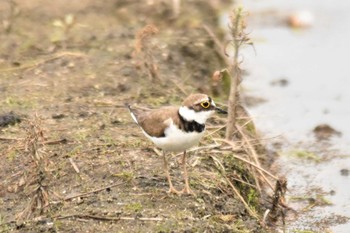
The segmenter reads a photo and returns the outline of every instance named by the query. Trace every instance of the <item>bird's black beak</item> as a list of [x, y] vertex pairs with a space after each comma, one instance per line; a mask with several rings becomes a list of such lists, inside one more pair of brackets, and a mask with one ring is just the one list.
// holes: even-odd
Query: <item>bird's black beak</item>
[[215, 109], [217, 113], [223, 114], [227, 114], [228, 112], [222, 109], [215, 106]]

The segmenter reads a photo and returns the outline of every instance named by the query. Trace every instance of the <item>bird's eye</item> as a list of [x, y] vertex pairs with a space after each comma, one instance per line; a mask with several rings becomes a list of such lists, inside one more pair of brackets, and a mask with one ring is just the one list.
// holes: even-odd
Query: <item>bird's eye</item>
[[207, 108], [211, 105], [210, 104], [208, 101], [203, 101], [205, 102], [201, 102], [201, 106], [206, 109]]

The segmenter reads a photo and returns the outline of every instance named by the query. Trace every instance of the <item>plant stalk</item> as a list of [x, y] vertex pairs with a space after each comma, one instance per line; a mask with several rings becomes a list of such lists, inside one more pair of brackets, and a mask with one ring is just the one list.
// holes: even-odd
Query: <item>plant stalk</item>
[[235, 131], [236, 117], [236, 109], [238, 102], [238, 87], [241, 76], [238, 59], [240, 46], [242, 45], [242, 41], [240, 37], [242, 33], [243, 27], [241, 27], [242, 22], [242, 10], [243, 9], [239, 8], [234, 11], [231, 17], [232, 26], [231, 28], [232, 39], [233, 37], [232, 43], [234, 48], [234, 52], [233, 61], [231, 66], [229, 70], [231, 74], [231, 82], [228, 103], [228, 119], [226, 131], [225, 136], [226, 140], [232, 140], [233, 136], [233, 132]]

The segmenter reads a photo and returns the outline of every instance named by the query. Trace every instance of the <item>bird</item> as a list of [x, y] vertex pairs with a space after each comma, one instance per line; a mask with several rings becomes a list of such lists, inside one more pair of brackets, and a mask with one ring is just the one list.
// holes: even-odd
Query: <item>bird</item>
[[[216, 106], [216, 105], [212, 98], [205, 94], [198, 93], [190, 95], [184, 99], [181, 106], [167, 106], [156, 109], [148, 110], [135, 109], [127, 104], [130, 113], [132, 118], [141, 129], [144, 135], [154, 143], [156, 147], [162, 149], [163, 164], [163, 168], [168, 181], [169, 187], [168, 193], [183, 194], [194, 194], [189, 185], [188, 174], [186, 164], [186, 150], [198, 144], [200, 140], [203, 136], [205, 131], [205, 122], [216, 112], [226, 114], [228, 113], [226, 111]], [[166, 153], [168, 152], [183, 152], [181, 162], [183, 171], [184, 185], [183, 190], [179, 191], [174, 188], [169, 171]]]

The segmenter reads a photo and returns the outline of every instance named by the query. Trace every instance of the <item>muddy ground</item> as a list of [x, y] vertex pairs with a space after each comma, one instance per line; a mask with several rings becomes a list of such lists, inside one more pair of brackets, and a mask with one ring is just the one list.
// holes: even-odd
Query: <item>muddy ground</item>
[[[226, 66], [218, 54], [212, 39], [201, 25], [208, 24], [219, 37], [222, 32], [216, 31], [218, 9], [225, 6], [217, 1], [194, 1], [184, 2], [179, 15], [174, 15], [172, 5], [166, 1], [107, 1], [99, 2], [90, 0], [78, 1], [63, 0], [50, 2], [39, 0], [0, 2], [0, 15], [3, 25], [0, 31], [0, 110], [4, 120], [13, 119], [12, 125], [1, 124], [0, 139], [1, 160], [0, 165], [0, 232], [231, 232], [264, 232], [259, 223], [247, 213], [243, 206], [228, 189], [213, 161], [217, 157], [224, 165], [231, 152], [224, 153], [219, 150], [204, 149], [192, 153], [189, 168], [191, 184], [197, 196], [179, 196], [166, 194], [167, 184], [162, 168], [162, 161], [151, 143], [144, 138], [124, 107], [124, 103], [155, 107], [163, 105], [179, 104], [187, 94], [195, 92], [211, 93], [210, 77], [213, 72]], [[225, 133], [219, 129], [224, 123], [224, 119], [218, 116], [210, 121], [209, 133], [217, 132], [204, 139], [200, 146], [212, 144]], [[176, 158], [171, 159], [171, 171], [176, 187], [182, 188], [183, 183], [179, 165]], [[38, 171], [32, 156], [33, 150], [44, 158], [42, 170]], [[35, 198], [33, 190], [38, 190], [38, 184], [43, 191], [42, 203], [30, 204]], [[254, 193], [250, 189], [250, 204], [260, 211]], [[142, 28], [152, 23], [157, 27], [141, 32]], [[216, 98], [219, 103], [225, 103], [225, 96], [219, 94]], [[43, 204], [44, 208], [34, 208], [34, 214], [27, 209]]]

